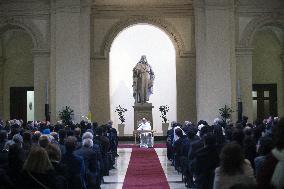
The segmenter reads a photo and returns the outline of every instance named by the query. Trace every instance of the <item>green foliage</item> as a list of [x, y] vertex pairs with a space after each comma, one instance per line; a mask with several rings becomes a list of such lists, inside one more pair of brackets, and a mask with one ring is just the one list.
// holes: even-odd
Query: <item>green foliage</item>
[[69, 106], [65, 106], [62, 111], [59, 111], [59, 116], [63, 123], [66, 125], [70, 124], [72, 120], [72, 116], [74, 116], [74, 110], [72, 110]]
[[168, 119], [167, 119], [166, 115], [169, 110], [169, 106], [167, 105], [163, 105], [159, 107], [159, 111], [161, 112], [161, 116], [160, 116], [163, 120], [164, 123], [167, 123]]
[[219, 109], [219, 113], [223, 120], [224, 121], [225, 121], [230, 118], [232, 113], [233, 113], [233, 111], [229, 106], [225, 105], [225, 106]]
[[128, 110], [124, 108], [123, 108], [119, 105], [120, 106], [116, 107], [115, 112], [117, 112], [119, 117], [119, 119], [121, 122], [122, 125], [125, 121], [125, 119], [124, 115], [125, 117], [124, 113]]

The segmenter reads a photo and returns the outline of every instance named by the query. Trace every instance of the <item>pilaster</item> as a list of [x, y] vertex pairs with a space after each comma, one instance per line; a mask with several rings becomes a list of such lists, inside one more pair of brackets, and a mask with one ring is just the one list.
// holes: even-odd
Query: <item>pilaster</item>
[[218, 109], [226, 104], [234, 108], [235, 106], [234, 100], [236, 95], [234, 91], [236, 86], [235, 82], [236, 77], [235, 44], [235, 25], [234, 0], [203, 0], [205, 1], [194, 0], [195, 10], [195, 15], [196, 59], [196, 95], [197, 117], [198, 120], [203, 119], [212, 123], [214, 118], [220, 115]]
[[46, 86], [46, 82], [49, 82], [49, 72], [50, 54], [48, 50], [42, 49], [33, 49], [32, 52], [33, 56], [34, 68], [34, 92], [35, 112], [35, 120], [45, 120], [45, 104], [50, 102], [46, 102], [46, 92], [48, 92], [48, 96], [50, 96], [49, 94], [50, 88]]
[[110, 102], [109, 93], [110, 95], [109, 86], [109, 58], [100, 56], [101, 55], [94, 55], [96, 56], [91, 59], [91, 71], [92, 69], [91, 78], [91, 84], [92, 82], [91, 91], [91, 100], [92, 98], [91, 105], [91, 112], [93, 113], [93, 117], [99, 124], [106, 123], [110, 118]]
[[53, 95], [53, 104], [56, 104], [56, 108], [50, 108], [54, 111], [52, 114], [52, 120], [56, 119], [54, 118], [62, 108], [62, 107], [69, 106], [74, 110], [74, 118], [76, 122], [80, 122], [82, 115], [87, 115], [89, 111], [90, 85], [90, 41], [90, 1], [86, 0], [83, 1], [77, 0], [72, 1], [68, 0], [57, 0], [52, 6], [52, 16], [51, 21], [52, 28], [51, 37], [52, 57], [51, 68], [55, 73], [56, 80], [52, 80], [52, 87], [54, 87], [55, 91]]
[[0, 57], [0, 119], [2, 118], [3, 120], [4, 112], [4, 106], [3, 102], [4, 90], [4, 69], [5, 59], [4, 57]]
[[252, 48], [248, 48], [238, 47], [240, 48], [236, 48], [236, 52], [237, 72], [237, 77], [240, 82], [240, 86], [241, 100], [243, 103], [243, 115], [247, 116], [250, 120], [251, 121], [253, 121], [253, 114], [252, 93], [252, 54], [253, 56]]

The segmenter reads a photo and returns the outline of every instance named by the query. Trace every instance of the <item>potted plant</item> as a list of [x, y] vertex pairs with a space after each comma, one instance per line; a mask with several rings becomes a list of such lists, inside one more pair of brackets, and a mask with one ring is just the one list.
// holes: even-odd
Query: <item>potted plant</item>
[[219, 113], [221, 117], [223, 122], [226, 123], [226, 120], [230, 118], [232, 113], [233, 113], [233, 111], [229, 106], [225, 105], [225, 106], [219, 109]]
[[160, 116], [162, 119], [162, 127], [163, 135], [166, 136], [167, 134], [168, 129], [169, 127], [169, 123], [166, 121], [168, 121], [167, 117], [167, 113], [169, 110], [169, 106], [167, 105], [163, 105], [159, 107], [159, 111], [161, 112], [161, 116]]
[[118, 123], [118, 128], [119, 134], [120, 136], [124, 136], [124, 131], [125, 123], [124, 125], [125, 121], [125, 113], [127, 110], [128, 109], [121, 107], [120, 104], [117, 108], [116, 106], [115, 113], [116, 111], [119, 117], [119, 119], [121, 123], [119, 125]]
[[65, 108], [61, 111], [59, 111], [59, 117], [62, 121], [63, 124], [67, 125], [71, 124], [72, 118], [74, 115], [74, 110], [72, 110], [69, 106], [65, 106]]

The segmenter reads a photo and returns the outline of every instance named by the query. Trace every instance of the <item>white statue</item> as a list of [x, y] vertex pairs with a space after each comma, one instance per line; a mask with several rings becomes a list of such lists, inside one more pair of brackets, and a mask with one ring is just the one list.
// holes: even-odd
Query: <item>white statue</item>
[[143, 55], [140, 60], [133, 69], [133, 96], [135, 100], [135, 103], [146, 103], [148, 100], [149, 102], [149, 97], [153, 92], [153, 85], [155, 76], [153, 71], [151, 67], [148, 63], [145, 55]]

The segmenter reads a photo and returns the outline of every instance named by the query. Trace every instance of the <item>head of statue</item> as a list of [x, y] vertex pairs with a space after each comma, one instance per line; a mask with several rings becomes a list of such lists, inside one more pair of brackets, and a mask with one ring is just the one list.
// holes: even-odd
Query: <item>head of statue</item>
[[141, 58], [140, 62], [143, 63], [147, 63], [146, 55], [142, 55]]
[[142, 122], [145, 123], [147, 122], [147, 119], [146, 118], [142, 118]]

